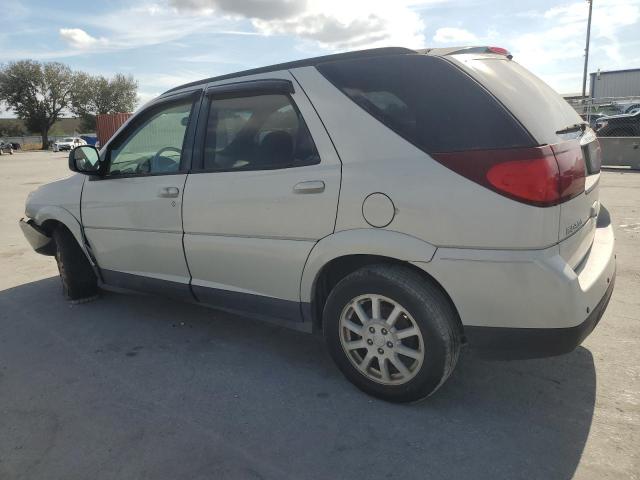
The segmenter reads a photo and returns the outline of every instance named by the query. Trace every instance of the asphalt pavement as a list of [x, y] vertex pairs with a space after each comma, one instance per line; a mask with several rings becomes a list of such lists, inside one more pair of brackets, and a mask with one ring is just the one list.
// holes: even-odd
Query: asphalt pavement
[[104, 293], [95, 302], [73, 305], [63, 299], [54, 259], [33, 253], [17, 226], [27, 193], [41, 184], [67, 174], [65, 153], [34, 152], [0, 157], [0, 479], [442, 479], [639, 479], [640, 470], [640, 172], [608, 171], [601, 175], [601, 200], [611, 212], [616, 231], [618, 259], [617, 285], [608, 310], [595, 332], [573, 353], [554, 358], [509, 362], [487, 361], [465, 350], [452, 377], [431, 399], [415, 405], [394, 405], [370, 398], [353, 387], [335, 368], [320, 338], [201, 307], [149, 296]]

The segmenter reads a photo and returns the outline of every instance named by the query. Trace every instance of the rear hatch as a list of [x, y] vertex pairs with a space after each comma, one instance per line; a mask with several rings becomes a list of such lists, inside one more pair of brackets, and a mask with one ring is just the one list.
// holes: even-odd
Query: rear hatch
[[560, 216], [558, 234], [561, 255], [573, 268], [577, 267], [588, 252], [594, 238], [597, 214], [599, 210], [599, 185], [601, 151], [595, 134], [566, 101], [545, 83], [505, 54], [462, 53], [449, 55], [445, 57], [469, 74], [497, 98], [528, 131], [540, 146], [548, 146], [552, 151], [558, 165], [560, 188]]

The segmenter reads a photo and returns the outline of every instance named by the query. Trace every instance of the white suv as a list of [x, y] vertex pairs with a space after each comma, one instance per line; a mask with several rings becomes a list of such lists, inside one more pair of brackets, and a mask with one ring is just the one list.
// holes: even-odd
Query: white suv
[[79, 146], [87, 145], [86, 141], [79, 137], [68, 137], [60, 140], [55, 141], [52, 146], [53, 151], [56, 152], [67, 150], [72, 150]]
[[335, 363], [354, 384], [370, 394], [392, 401], [413, 401], [432, 394], [452, 373], [463, 343], [501, 358], [557, 355], [573, 350], [594, 329], [612, 294], [615, 272], [614, 240], [608, 212], [599, 204], [600, 148], [593, 132], [561, 97], [499, 49], [477, 48], [419, 51], [395, 48], [348, 53], [283, 64], [195, 82], [165, 92], [128, 121], [103, 148], [81, 147], [70, 152], [69, 167], [82, 174], [43, 186], [29, 196], [22, 228], [36, 251], [56, 257], [66, 295], [73, 300], [94, 296], [102, 284], [171, 296], [261, 318], [307, 332], [322, 330]]

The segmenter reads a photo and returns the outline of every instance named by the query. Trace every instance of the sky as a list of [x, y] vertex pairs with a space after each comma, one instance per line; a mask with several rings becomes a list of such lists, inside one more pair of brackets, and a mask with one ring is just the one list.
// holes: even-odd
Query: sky
[[[518, 61], [563, 94], [581, 92], [581, 87], [588, 4], [586, 0], [564, 1], [502, 0], [262, 0], [162, 0], [150, 1], [2, 0], [3, 21], [0, 30], [0, 63], [23, 59], [64, 62], [74, 69], [109, 77], [116, 73], [132, 74], [139, 84], [139, 99], [142, 104], [170, 88], [191, 81], [250, 68], [320, 55], [379, 46], [398, 46], [417, 48], [469, 45], [489, 45], [507, 48]], [[594, 0], [589, 71], [640, 68], [640, 0]], [[2, 108], [1, 116], [12, 116]]]

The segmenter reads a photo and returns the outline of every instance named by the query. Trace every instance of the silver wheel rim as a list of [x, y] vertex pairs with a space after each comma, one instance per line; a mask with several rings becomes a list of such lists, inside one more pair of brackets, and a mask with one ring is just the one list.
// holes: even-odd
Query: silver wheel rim
[[340, 342], [345, 353], [354, 367], [368, 379], [384, 385], [400, 385], [408, 382], [419, 372], [424, 360], [424, 343], [421, 331], [413, 318], [404, 307], [397, 302], [384, 296], [373, 294], [365, 294], [352, 299], [344, 308], [340, 317]]

